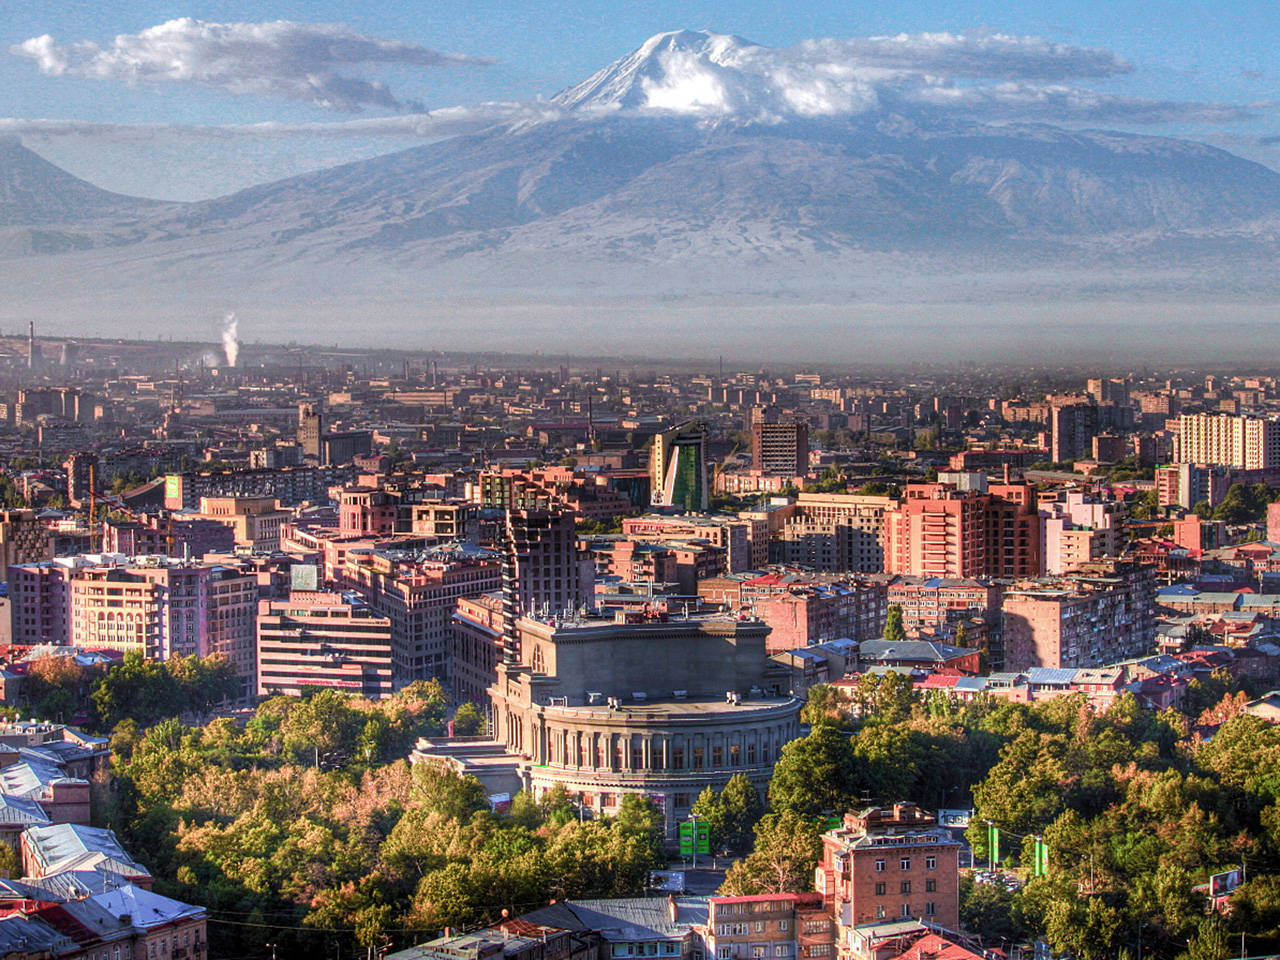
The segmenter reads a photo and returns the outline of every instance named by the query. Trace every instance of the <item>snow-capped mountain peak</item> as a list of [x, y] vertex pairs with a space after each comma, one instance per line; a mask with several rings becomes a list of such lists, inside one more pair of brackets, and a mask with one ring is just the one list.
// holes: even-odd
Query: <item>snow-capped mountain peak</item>
[[557, 94], [552, 101], [567, 110], [585, 113], [607, 113], [621, 111], [655, 111], [677, 114], [719, 117], [736, 116], [752, 110], [761, 98], [752, 66], [768, 49], [736, 36], [703, 31], [678, 30], [655, 35], [631, 53], [599, 71], [582, 82]]

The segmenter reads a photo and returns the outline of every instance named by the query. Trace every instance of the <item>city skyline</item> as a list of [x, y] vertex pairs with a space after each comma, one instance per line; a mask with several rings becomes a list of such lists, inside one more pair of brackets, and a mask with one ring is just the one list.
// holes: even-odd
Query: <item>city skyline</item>
[[[883, 938], [981, 960], [990, 946], [1045, 940], [1057, 951], [1113, 956], [1138, 922], [1161, 960], [1228, 930], [1259, 952], [1279, 938], [1247, 912], [1274, 883], [1274, 863], [1260, 855], [1235, 869], [1242, 828], [1274, 848], [1267, 780], [1254, 794], [1241, 773], [1275, 767], [1280, 644], [1280, 375], [1237, 369], [1126, 369], [1119, 356], [1088, 370], [1010, 367], [757, 369], [717, 360], [669, 362], [240, 344], [230, 322], [222, 342], [0, 336], [0, 578], [8, 588], [0, 711], [38, 719], [0, 724], [7, 757], [0, 800], [15, 817], [3, 937], [65, 937], [67, 958], [99, 953], [107, 936], [82, 921], [115, 906], [107, 935], [137, 956], [299, 956], [371, 944], [401, 960], [592, 959], [598, 947], [556, 954], [580, 908], [603, 938], [606, 916], [664, 915], [662, 949], [632, 950], [626, 928], [610, 955], [752, 960], [884, 960]], [[641, 900], [651, 870], [681, 871], [692, 841], [729, 871], [688, 871], [687, 898]], [[1154, 848], [1172, 900], [1144, 886]], [[1102, 893], [1126, 911], [1076, 923]], [[1077, 835], [1098, 838], [1094, 865], [1076, 852]], [[1135, 838], [1136, 860], [1113, 853], [1119, 835]], [[981, 887], [997, 875], [1004, 890], [994, 905]]]

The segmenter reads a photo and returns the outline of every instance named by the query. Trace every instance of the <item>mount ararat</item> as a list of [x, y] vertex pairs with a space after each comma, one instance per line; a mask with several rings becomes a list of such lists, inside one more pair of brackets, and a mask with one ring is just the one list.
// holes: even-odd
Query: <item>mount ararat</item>
[[755, 45], [722, 35], [682, 31], [653, 38], [638, 50], [546, 103], [545, 120], [519, 121], [195, 203], [164, 203], [114, 195], [70, 176], [13, 140], [0, 144], [0, 321], [34, 320], [65, 332], [101, 332], [114, 314], [136, 318], [142, 333], [207, 323], [227, 309], [272, 324], [271, 336], [330, 341], [349, 335], [354, 319], [372, 336], [399, 337], [407, 344], [511, 347], [559, 322], [560, 343], [588, 345], [579, 331], [619, 316], [601, 344], [669, 336], [692, 319], [821, 311], [827, 325], [904, 305], [963, 304], [971, 314], [991, 304], [1170, 302], [1254, 306], [1273, 303], [1280, 217], [1280, 173], [1215, 148], [1186, 140], [1016, 122], [982, 122], [880, 102], [840, 113], [806, 110], [734, 67]]

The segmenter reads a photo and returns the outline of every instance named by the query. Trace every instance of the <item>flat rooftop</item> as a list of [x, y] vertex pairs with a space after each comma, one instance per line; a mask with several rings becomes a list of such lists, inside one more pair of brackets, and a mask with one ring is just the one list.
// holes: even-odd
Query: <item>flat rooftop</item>
[[731, 703], [722, 698], [670, 699], [644, 701], [624, 700], [614, 707], [606, 703], [569, 706], [545, 705], [545, 710], [566, 717], [598, 718], [603, 715], [629, 716], [638, 718], [693, 717], [719, 715], [745, 715], [755, 712], [770, 712], [799, 703], [798, 697], [743, 697], [738, 703]]

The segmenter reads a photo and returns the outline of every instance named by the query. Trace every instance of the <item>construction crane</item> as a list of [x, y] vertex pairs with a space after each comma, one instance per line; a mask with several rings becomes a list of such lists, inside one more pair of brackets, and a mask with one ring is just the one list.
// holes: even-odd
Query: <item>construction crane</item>
[[712, 483], [713, 491], [720, 476], [742, 447], [742, 443], [740, 440], [735, 442], [734, 446], [728, 454], [716, 464], [713, 472]]

